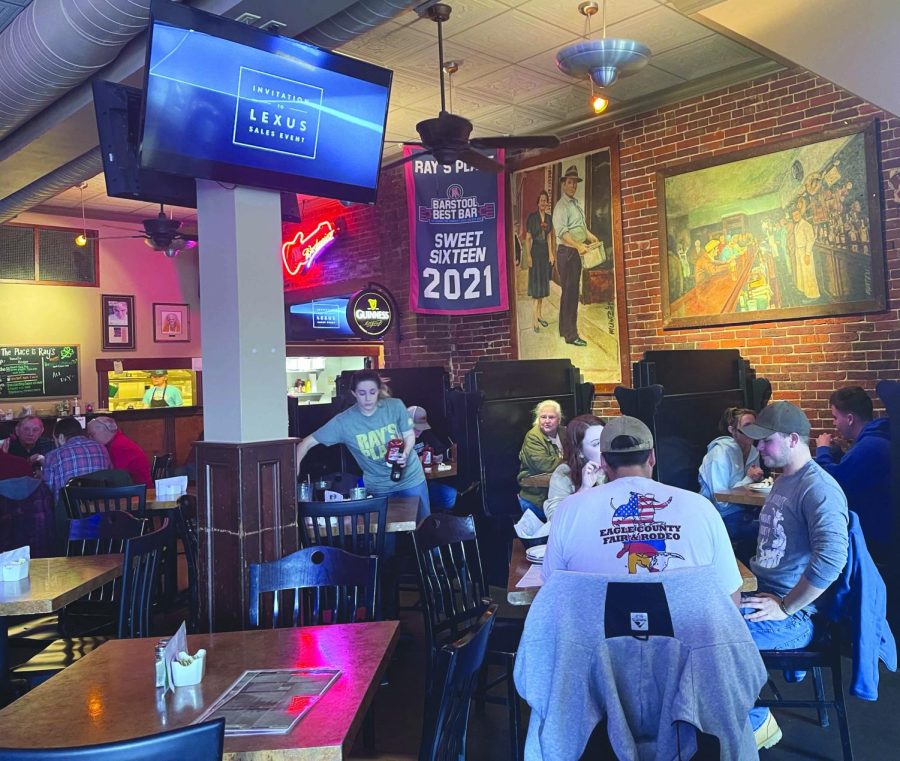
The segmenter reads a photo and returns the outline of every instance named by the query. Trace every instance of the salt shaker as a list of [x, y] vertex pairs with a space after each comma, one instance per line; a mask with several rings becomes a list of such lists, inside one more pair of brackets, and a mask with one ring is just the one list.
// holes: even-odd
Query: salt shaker
[[167, 671], [165, 657], [165, 650], [169, 642], [169, 638], [159, 639], [155, 647], [155, 685], [157, 688], [166, 686], [167, 680]]

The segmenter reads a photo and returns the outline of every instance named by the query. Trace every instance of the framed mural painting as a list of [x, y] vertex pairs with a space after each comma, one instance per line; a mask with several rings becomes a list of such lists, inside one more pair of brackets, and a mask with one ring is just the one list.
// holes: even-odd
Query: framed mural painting
[[514, 231], [508, 245], [511, 302], [516, 351], [518, 359], [568, 358], [601, 393], [611, 393], [615, 386], [629, 379], [627, 330], [625, 326], [624, 272], [619, 185], [618, 134], [589, 137], [536, 156], [509, 162], [510, 178], [509, 229]]
[[657, 172], [662, 312], [665, 328], [683, 328], [880, 311], [886, 307], [879, 173], [877, 155], [877, 122], [767, 146]]

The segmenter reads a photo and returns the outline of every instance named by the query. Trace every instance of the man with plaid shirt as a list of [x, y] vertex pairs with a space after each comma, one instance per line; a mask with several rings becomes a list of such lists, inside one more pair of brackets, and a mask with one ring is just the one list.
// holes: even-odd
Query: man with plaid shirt
[[43, 471], [43, 477], [53, 493], [54, 499], [58, 498], [60, 489], [73, 477], [111, 468], [111, 462], [106, 447], [86, 437], [85, 433], [79, 421], [72, 417], [59, 419], [54, 428], [54, 438], [58, 447], [46, 454]]

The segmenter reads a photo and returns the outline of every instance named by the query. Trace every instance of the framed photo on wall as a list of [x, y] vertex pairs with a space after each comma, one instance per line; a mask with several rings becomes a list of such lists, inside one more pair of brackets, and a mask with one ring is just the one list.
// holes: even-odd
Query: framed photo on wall
[[881, 180], [877, 156], [877, 122], [760, 147], [658, 172], [657, 179], [662, 312], [665, 329], [694, 327], [881, 311], [886, 307], [880, 192]]
[[153, 308], [154, 342], [190, 342], [189, 304], [176, 304], [154, 303]]
[[[519, 359], [568, 358], [601, 393], [611, 393], [615, 386], [628, 379], [628, 343], [625, 312], [625, 283], [619, 183], [618, 134], [608, 134], [588, 138], [510, 164], [509, 223], [509, 265], [511, 302], [516, 351]], [[559, 228], [564, 223], [572, 229]]]
[[134, 296], [128, 295], [101, 295], [102, 350], [135, 350], [134, 315]]

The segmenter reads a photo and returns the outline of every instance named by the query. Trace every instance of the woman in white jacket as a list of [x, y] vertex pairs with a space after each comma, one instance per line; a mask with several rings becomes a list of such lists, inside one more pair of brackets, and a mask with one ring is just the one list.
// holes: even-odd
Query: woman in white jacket
[[603, 420], [591, 414], [585, 414], [572, 419], [567, 427], [563, 450], [564, 460], [554, 471], [550, 480], [547, 499], [542, 507], [549, 522], [555, 510], [564, 499], [574, 493], [591, 488], [596, 485], [604, 482], [605, 478], [600, 468], [599, 439], [603, 429]]
[[752, 440], [740, 432], [740, 427], [755, 423], [755, 413], [749, 409], [730, 407], [725, 410], [719, 424], [719, 429], [723, 434], [711, 442], [699, 470], [700, 493], [714, 504], [722, 517], [729, 535], [734, 540], [755, 539], [758, 531], [755, 509], [738, 504], [716, 501], [715, 492], [760, 481], [764, 475], [759, 465], [759, 456]]

